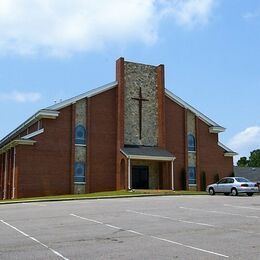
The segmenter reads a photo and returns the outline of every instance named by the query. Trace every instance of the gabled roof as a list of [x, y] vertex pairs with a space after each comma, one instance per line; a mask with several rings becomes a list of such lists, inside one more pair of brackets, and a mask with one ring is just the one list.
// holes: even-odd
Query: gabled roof
[[236, 177], [243, 177], [255, 182], [260, 182], [260, 167], [244, 167], [234, 166], [234, 173]]
[[192, 112], [203, 121], [210, 126], [212, 126], [212, 128], [210, 128], [210, 132], [213, 133], [225, 132], [225, 128], [219, 125], [215, 122], [193, 107], [167, 89], [165, 89], [166, 96], [167, 96], [172, 100], [179, 104], [181, 106], [191, 111]]
[[[112, 89], [118, 85], [117, 80], [112, 82], [104, 85], [81, 94], [74, 97], [53, 105], [40, 110], [37, 112], [0, 141], [0, 148], [20, 133], [27, 127], [41, 118], [56, 118], [59, 114], [58, 110], [70, 105], [84, 98], [89, 98], [106, 91]], [[225, 131], [225, 128], [219, 125], [215, 122], [203, 114], [193, 107], [177, 96], [167, 89], [165, 89], [165, 94], [172, 100], [181, 106], [191, 111], [198, 117], [203, 121], [211, 127], [209, 129], [210, 133], [217, 133]]]
[[116, 86], [117, 86], [118, 82], [116, 81], [114, 81], [112, 82], [99, 87], [86, 92], [82, 94], [78, 95], [74, 97], [63, 101], [54, 105], [48, 107], [45, 109], [53, 110], [57, 110], [61, 109], [78, 101], [84, 98], [88, 98], [96, 95], [113, 88]]
[[220, 142], [218, 142], [218, 145], [225, 150], [225, 151], [224, 155], [227, 156], [234, 156], [238, 155], [238, 154], [226, 146]]
[[38, 120], [42, 118], [55, 118], [60, 114], [57, 110], [61, 109], [78, 101], [84, 98], [88, 98], [113, 88], [118, 85], [117, 80], [113, 82], [109, 83], [97, 88], [91, 90], [79, 95], [56, 104], [40, 110], [38, 111], [14, 130], [6, 136], [1, 140], [0, 141], [0, 147], [1, 147], [7, 143], [13, 138], [21, 133], [24, 129]]
[[58, 117], [59, 113], [60, 112], [46, 109], [42, 109], [37, 112], [32, 116], [20, 125], [14, 130], [6, 136], [1, 140], [0, 141], [0, 147], [1, 147], [7, 143], [13, 138], [18, 135], [27, 127], [33, 124], [39, 120], [43, 118], [56, 119], [54, 118]]

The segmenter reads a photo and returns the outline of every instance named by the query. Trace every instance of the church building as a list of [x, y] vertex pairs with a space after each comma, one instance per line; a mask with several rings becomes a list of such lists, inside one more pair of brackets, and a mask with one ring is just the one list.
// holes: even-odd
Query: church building
[[216, 176], [220, 178], [231, 175], [233, 168], [233, 156], [237, 154], [219, 142], [218, 134], [226, 130], [164, 87], [164, 65], [154, 66], [125, 61], [123, 57], [116, 61], [116, 77], [115, 81], [77, 96], [38, 111], [0, 141], [0, 199], [13, 199], [17, 198], [51, 195], [88, 193], [102, 191], [141, 189], [154, 189], [177, 190], [184, 189], [201, 190], [202, 182], [211, 183], [215, 180]]

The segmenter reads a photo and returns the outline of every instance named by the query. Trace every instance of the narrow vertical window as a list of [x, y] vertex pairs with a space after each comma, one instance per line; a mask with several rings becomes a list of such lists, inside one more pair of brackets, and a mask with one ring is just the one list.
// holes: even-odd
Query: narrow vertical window
[[196, 184], [196, 168], [194, 167], [188, 167], [189, 184]]
[[74, 166], [74, 183], [84, 183], [85, 181], [85, 163], [83, 162], [76, 162]]
[[188, 134], [188, 151], [196, 151], [196, 145], [195, 138], [193, 134]]
[[85, 126], [79, 125], [78, 125], [75, 130], [75, 143], [78, 144], [86, 144], [86, 131], [84, 127]]

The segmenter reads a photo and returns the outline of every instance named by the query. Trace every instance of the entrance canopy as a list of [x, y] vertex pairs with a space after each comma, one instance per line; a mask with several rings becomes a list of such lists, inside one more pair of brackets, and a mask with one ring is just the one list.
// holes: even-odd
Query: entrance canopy
[[139, 147], [124, 147], [121, 151], [126, 157], [130, 159], [144, 160], [148, 160], [167, 161], [171, 161], [175, 160], [175, 157], [171, 153], [166, 150], [155, 147], [145, 147], [141, 146]]
[[[140, 165], [137, 170], [135, 166], [135, 168], [131, 169], [131, 160], [138, 160], [155, 161], [159, 161], [170, 162], [171, 164], [171, 189], [174, 190], [174, 182], [173, 163], [176, 158], [171, 153], [166, 150], [155, 147], [149, 147], [139, 146], [135, 147], [131, 146], [133, 147], [124, 147], [121, 151], [126, 157], [128, 161], [128, 168], [127, 172], [128, 178], [128, 188], [130, 191], [134, 185], [131, 174], [134, 178], [134, 182], [143, 183], [145, 179], [150, 178], [145, 175], [149, 175], [148, 170], [144, 171], [144, 170], [140, 171]], [[142, 179], [141, 182], [140, 181], [139, 179]], [[146, 182], [147, 184], [147, 179]]]

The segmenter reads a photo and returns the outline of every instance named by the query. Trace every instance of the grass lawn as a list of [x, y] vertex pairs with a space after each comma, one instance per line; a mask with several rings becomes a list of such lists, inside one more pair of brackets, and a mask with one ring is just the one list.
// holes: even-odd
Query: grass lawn
[[70, 194], [66, 195], [50, 196], [38, 197], [26, 198], [22, 198], [14, 200], [8, 200], [0, 201], [0, 204], [11, 203], [23, 202], [38, 201], [47, 201], [68, 200], [87, 199], [102, 198], [125, 197], [129, 197], [134, 196], [132, 197], [141, 196], [148, 196], [173, 195], [171, 196], [178, 195], [205, 195], [206, 193], [207, 192], [191, 191], [183, 191], [161, 190], [133, 190], [131, 191], [122, 190], [118, 191], [113, 191], [101, 192], [82, 194], [76, 194], [72, 195]]

